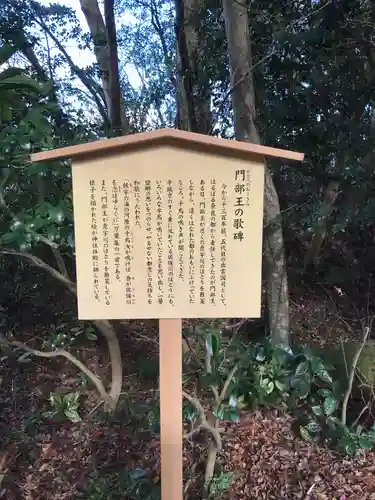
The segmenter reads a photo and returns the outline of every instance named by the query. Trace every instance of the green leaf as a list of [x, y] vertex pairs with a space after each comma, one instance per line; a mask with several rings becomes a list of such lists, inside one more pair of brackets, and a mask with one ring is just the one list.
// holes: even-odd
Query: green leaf
[[295, 373], [295, 377], [302, 377], [307, 374], [309, 373], [309, 363], [308, 361], [304, 361], [298, 365], [296, 370]]
[[0, 47], [0, 66], [6, 62], [17, 52], [17, 48], [8, 44], [5, 44]]
[[220, 341], [219, 335], [213, 333], [209, 333], [211, 334], [206, 335], [206, 350], [210, 356], [215, 357], [217, 354], [219, 349]]
[[85, 330], [85, 335], [88, 340], [94, 341], [98, 338], [97, 335], [93, 329], [89, 328]]
[[319, 416], [323, 416], [324, 413], [322, 407], [320, 406], [314, 406], [311, 408], [313, 413], [315, 414], [313, 415]]
[[259, 362], [261, 362], [265, 361], [266, 357], [266, 349], [264, 346], [260, 346], [257, 350], [255, 360]]
[[300, 434], [303, 440], [312, 442], [312, 437], [310, 433], [304, 426], [300, 426]]
[[265, 389], [266, 394], [268, 394], [268, 395], [272, 393], [274, 389], [275, 385], [274, 387], [274, 383], [273, 381], [269, 381], [266, 386]]
[[326, 388], [321, 388], [323, 389], [319, 389], [318, 393], [323, 397], [325, 398], [332, 395], [332, 391], [331, 390]]
[[322, 430], [320, 425], [318, 422], [314, 421], [310, 421], [305, 427], [309, 432], [316, 433], [320, 432]]
[[367, 451], [372, 450], [372, 449], [374, 446], [374, 441], [367, 436], [364, 436], [359, 439], [359, 446], [363, 449]]
[[291, 388], [295, 389], [296, 392], [300, 398], [304, 398], [309, 394], [310, 390], [310, 383], [305, 378], [301, 377], [293, 377], [291, 381]]
[[60, 409], [64, 405], [63, 401], [63, 397], [61, 395], [53, 393], [50, 393], [49, 399], [52, 406], [56, 408], [56, 409]]
[[59, 223], [59, 224], [63, 222], [65, 218], [63, 211], [60, 206], [55, 207], [51, 206], [48, 211], [50, 217], [54, 222]]
[[[6, 79], [24, 74], [24, 70], [20, 68], [16, 67], [9, 67], [0, 73], [0, 82]], [[1, 54], [0, 57], [1, 59]], [[1, 61], [0, 63], [1, 65]]]
[[288, 389], [288, 385], [284, 382], [282, 382], [278, 380], [276, 380], [275, 383], [276, 388], [280, 391], [282, 392]]
[[64, 395], [63, 399], [64, 403], [68, 406], [77, 406], [79, 401], [80, 393], [78, 392], [72, 392]]
[[225, 409], [223, 405], [222, 404], [219, 408], [215, 408], [213, 412], [213, 415], [217, 418], [221, 420], [225, 419], [224, 418], [225, 413]]
[[6, 87], [11, 89], [20, 88], [24, 88], [35, 91], [39, 93], [43, 92], [43, 86], [38, 82], [31, 78], [25, 74], [18, 74], [20, 75], [11, 76], [3, 79], [0, 74], [0, 87]]
[[322, 381], [327, 383], [330, 384], [332, 383], [332, 378], [322, 362], [318, 360], [318, 362], [314, 367], [314, 363], [312, 363], [314, 372]]
[[229, 405], [230, 407], [235, 408], [237, 407], [237, 399], [235, 395], [231, 395], [229, 399]]
[[236, 409], [232, 409], [234, 410], [231, 410], [225, 415], [227, 420], [229, 420], [233, 422], [238, 423], [240, 420], [239, 415]]
[[65, 416], [72, 422], [79, 422], [82, 420], [77, 411], [70, 409], [66, 409], [64, 412]]
[[336, 398], [332, 395], [329, 395], [324, 401], [324, 412], [326, 416], [329, 416], [333, 414], [337, 408], [338, 406], [338, 402]]

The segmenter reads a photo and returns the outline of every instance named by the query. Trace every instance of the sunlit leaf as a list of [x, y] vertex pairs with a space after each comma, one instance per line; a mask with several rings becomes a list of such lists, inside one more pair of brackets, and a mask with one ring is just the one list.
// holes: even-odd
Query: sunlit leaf
[[304, 426], [300, 426], [300, 434], [302, 438], [306, 441], [312, 441], [312, 437], [310, 433]]
[[338, 406], [338, 402], [336, 398], [332, 395], [330, 396], [328, 396], [324, 401], [324, 412], [326, 416], [329, 416], [333, 414], [337, 408]]

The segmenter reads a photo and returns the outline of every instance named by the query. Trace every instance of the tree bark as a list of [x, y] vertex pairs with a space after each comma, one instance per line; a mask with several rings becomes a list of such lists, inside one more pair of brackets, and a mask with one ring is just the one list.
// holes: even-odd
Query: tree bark
[[[248, 142], [259, 143], [260, 139], [256, 123], [255, 93], [252, 66], [251, 39], [249, 27], [249, 8], [247, 0], [223, 0], [223, 6], [228, 48], [234, 119], [235, 136], [237, 140]], [[270, 330], [273, 343], [287, 343], [289, 339], [289, 309], [287, 275], [283, 236], [281, 221], [279, 200], [270, 171], [266, 164], [265, 177], [265, 194], [264, 223], [265, 227], [264, 248], [264, 267], [267, 286], [267, 304]]]
[[304, 266], [305, 272], [311, 265], [316, 267], [319, 260], [319, 255], [326, 237], [328, 229], [328, 225], [330, 217], [334, 209], [335, 202], [339, 193], [339, 181], [330, 181], [325, 189], [324, 198], [317, 216], [317, 222], [312, 236], [310, 245], [305, 255], [304, 262]]
[[[98, 0], [80, 0], [81, 9], [87, 21], [94, 43], [94, 50], [101, 77], [105, 100], [110, 124], [114, 129], [114, 125], [118, 119], [118, 112], [121, 116], [121, 133], [126, 134], [129, 130], [129, 125], [124, 106], [124, 98], [119, 84], [117, 46], [116, 36], [114, 36], [116, 29], [114, 24], [113, 5], [113, 0], [106, 0], [105, 4], [107, 5], [106, 12], [109, 15], [107, 20], [110, 26], [106, 26], [98, 4]], [[116, 54], [116, 61], [113, 60]], [[120, 98], [117, 97], [120, 92]], [[117, 106], [120, 110], [114, 108]], [[115, 110], [115, 115], [112, 114]]]
[[177, 96], [178, 120], [178, 127], [182, 129], [207, 134], [211, 130], [212, 118], [211, 114], [210, 95], [208, 83], [206, 82], [199, 63], [201, 61], [204, 43], [202, 27], [202, 17], [204, 14], [204, 0], [175, 0], [176, 18], [175, 28], [177, 44], [177, 63], [178, 75], [176, 88]]
[[109, 58], [109, 77], [110, 111], [112, 130], [115, 135], [122, 135], [123, 131], [122, 115], [121, 111], [122, 107], [121, 90], [119, 76], [118, 53], [116, 29], [114, 10], [114, 0], [104, 0], [104, 5], [105, 21], [107, 29], [108, 48]]

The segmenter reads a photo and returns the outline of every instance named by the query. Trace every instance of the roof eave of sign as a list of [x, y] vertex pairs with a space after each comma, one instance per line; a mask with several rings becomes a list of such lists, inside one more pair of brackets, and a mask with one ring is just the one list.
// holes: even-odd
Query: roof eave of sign
[[126, 153], [126, 149], [140, 149], [144, 146], [179, 143], [184, 147], [192, 149], [206, 147], [212, 150], [216, 150], [218, 154], [239, 154], [252, 156], [257, 155], [265, 157], [276, 157], [291, 160], [302, 161], [305, 154], [292, 151], [264, 146], [257, 144], [232, 140], [169, 128], [152, 131], [133, 134], [114, 138], [99, 140], [87, 143], [39, 152], [31, 155], [31, 161], [38, 162], [52, 160], [57, 160], [93, 156], [97, 153], [114, 153], [122, 151]]

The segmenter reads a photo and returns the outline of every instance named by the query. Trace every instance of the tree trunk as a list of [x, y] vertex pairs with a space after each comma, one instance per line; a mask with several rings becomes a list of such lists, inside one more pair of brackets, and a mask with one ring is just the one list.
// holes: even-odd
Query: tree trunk
[[[235, 134], [237, 140], [259, 143], [260, 139], [256, 123], [255, 94], [252, 67], [251, 40], [249, 28], [248, 4], [247, 0], [223, 0], [223, 4], [229, 59]], [[270, 172], [266, 165], [265, 180], [265, 205], [264, 222], [265, 226], [264, 249], [264, 265], [267, 288], [267, 305], [272, 341], [276, 344], [289, 342], [289, 323], [287, 274], [279, 202], [277, 193]]]
[[123, 381], [122, 377], [123, 373], [121, 350], [116, 331], [110, 323], [109, 321], [102, 320], [93, 322], [105, 339], [106, 339], [110, 356], [112, 374], [111, 381], [111, 387], [109, 391], [109, 397], [105, 405], [105, 410], [109, 413], [113, 413], [116, 409], [119, 398], [121, 394]]
[[[109, 26], [106, 26], [98, 4], [98, 0], [80, 0], [81, 8], [89, 27], [94, 43], [94, 49], [97, 62], [100, 72], [109, 121], [112, 127], [116, 126], [117, 116], [119, 112], [121, 114], [121, 128], [122, 134], [126, 134], [129, 129], [129, 125], [124, 108], [124, 98], [119, 84], [118, 69], [117, 43], [115, 33], [116, 31], [114, 23], [113, 6], [113, 0], [106, 0], [106, 15]], [[113, 60], [116, 54], [116, 61]], [[116, 106], [120, 108], [120, 112], [116, 107]], [[117, 97], [120, 93], [120, 99]], [[112, 114], [115, 110], [115, 115]]]
[[107, 30], [109, 61], [109, 85], [110, 103], [109, 101], [112, 130], [115, 135], [122, 135], [123, 131], [122, 114], [121, 110], [122, 106], [121, 90], [119, 76], [118, 53], [116, 29], [114, 10], [114, 0], [104, 0], [104, 5], [105, 19]]
[[212, 122], [209, 87], [209, 83], [206, 82], [199, 63], [202, 59], [204, 40], [202, 28], [202, 18], [204, 14], [204, 0], [175, 0], [176, 18], [175, 28], [177, 44], [177, 64], [178, 74], [176, 87], [177, 97], [178, 121], [178, 128], [206, 134], [210, 131]]
[[305, 271], [311, 266], [317, 267], [319, 259], [319, 255], [327, 234], [329, 219], [333, 211], [335, 202], [339, 192], [339, 181], [330, 181], [325, 189], [324, 198], [318, 213], [317, 216], [317, 222], [311, 239], [311, 243], [305, 255], [304, 262], [304, 267]]

